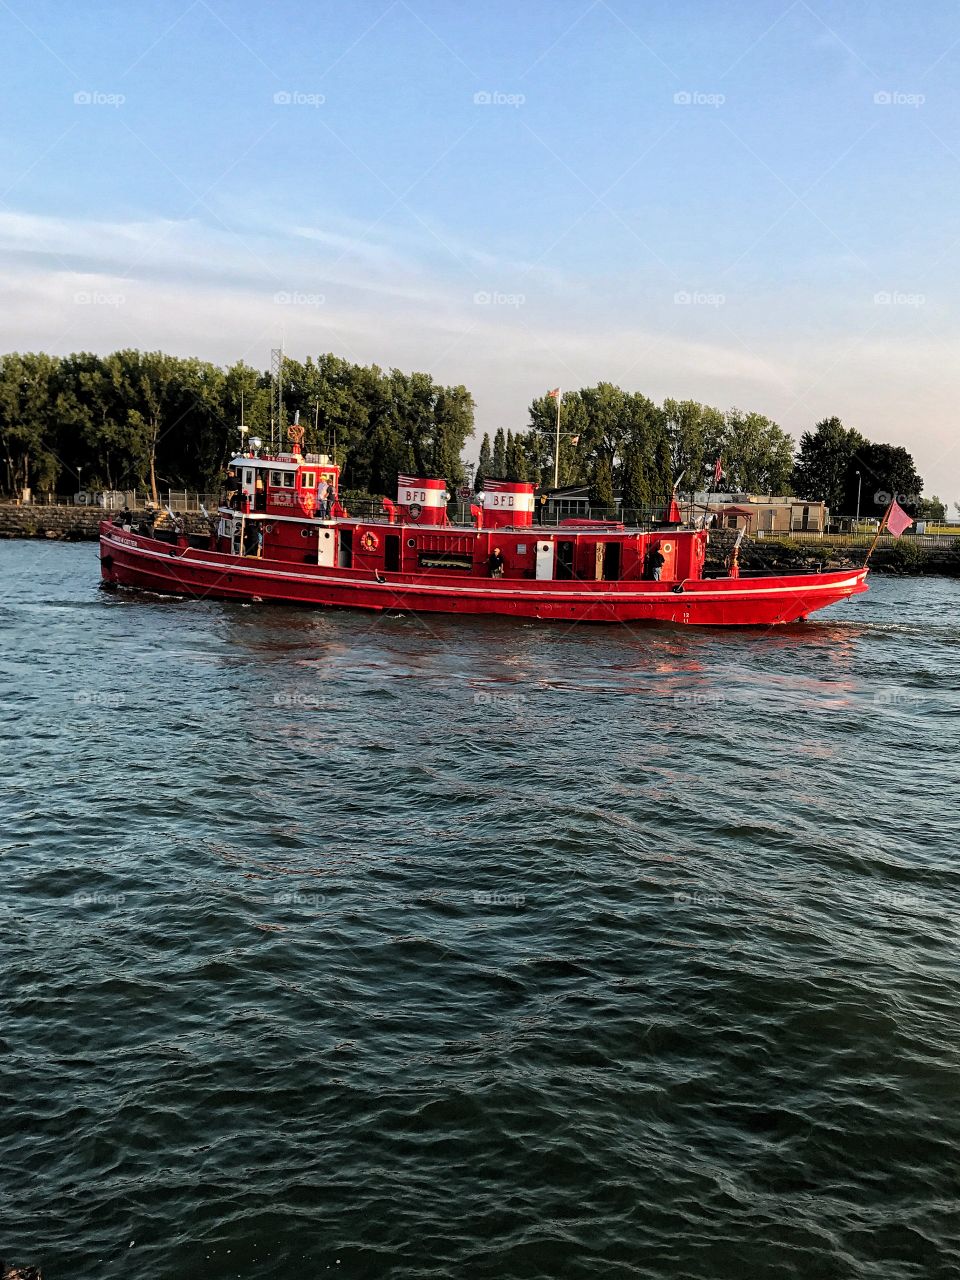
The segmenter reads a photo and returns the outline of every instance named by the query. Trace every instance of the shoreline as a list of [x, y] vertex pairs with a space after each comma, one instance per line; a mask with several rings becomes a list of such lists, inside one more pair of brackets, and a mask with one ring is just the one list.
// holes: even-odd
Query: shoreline
[[[101, 508], [64, 506], [23, 506], [0, 502], [0, 540], [38, 540], [71, 542], [96, 541], [100, 522], [110, 514]], [[816, 542], [768, 538], [743, 542], [739, 563], [745, 571], [761, 570], [784, 572], [822, 567], [827, 570], [861, 566], [866, 552], [853, 557], [850, 547], [826, 539]], [[878, 546], [871, 559], [871, 571], [881, 576], [925, 577], [930, 576], [960, 577], [960, 537], [953, 548], [927, 547], [914, 538], [905, 538], [894, 544]], [[721, 571], [735, 535], [725, 530], [713, 530], [705, 567], [712, 572]], [[203, 534], [209, 526], [200, 512], [178, 513], [188, 534]]]

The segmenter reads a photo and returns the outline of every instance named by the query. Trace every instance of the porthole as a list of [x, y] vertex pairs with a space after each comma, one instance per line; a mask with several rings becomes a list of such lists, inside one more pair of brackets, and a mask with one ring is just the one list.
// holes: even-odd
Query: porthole
[[301, 530], [301, 537], [306, 538], [312, 537], [314, 534], [314, 530], [308, 528]]
[[412, 537], [409, 537], [406, 544], [411, 549], [416, 546], [416, 539]]

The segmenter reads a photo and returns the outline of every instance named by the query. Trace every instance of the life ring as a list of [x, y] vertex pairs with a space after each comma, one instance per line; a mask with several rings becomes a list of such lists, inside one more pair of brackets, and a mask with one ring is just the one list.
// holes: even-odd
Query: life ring
[[673, 549], [673, 543], [666, 541], [659, 543], [660, 550], [665, 554], [669, 554]]
[[379, 545], [379, 538], [373, 531], [367, 530], [360, 539], [362, 549], [366, 552], [371, 552], [376, 551]]

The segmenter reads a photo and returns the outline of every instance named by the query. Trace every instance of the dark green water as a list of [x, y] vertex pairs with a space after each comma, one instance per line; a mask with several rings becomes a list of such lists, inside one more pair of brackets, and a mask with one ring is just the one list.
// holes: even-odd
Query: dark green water
[[1, 544], [3, 831], [0, 837], [0, 1257], [43, 1265], [45, 1277], [401, 1277], [940, 1278], [960, 1273], [960, 855], [956, 815], [960, 671], [960, 583], [888, 580], [808, 626], [770, 633], [560, 627], [156, 601], [101, 594], [94, 546]]

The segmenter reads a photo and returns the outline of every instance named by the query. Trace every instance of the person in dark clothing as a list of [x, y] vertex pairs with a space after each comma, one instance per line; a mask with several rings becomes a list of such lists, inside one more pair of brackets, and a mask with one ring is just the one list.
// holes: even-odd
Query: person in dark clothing
[[239, 505], [239, 496], [242, 488], [240, 479], [234, 469], [230, 468], [227, 473], [227, 477], [225, 485], [226, 504], [233, 509], [237, 509]]
[[660, 548], [659, 543], [653, 545], [648, 554], [646, 566], [647, 570], [646, 576], [650, 579], [657, 581], [661, 579], [662, 568], [665, 562], [665, 558]]
[[488, 565], [489, 571], [491, 576], [503, 576], [505, 562], [503, 554], [499, 547], [495, 547], [489, 556]]

